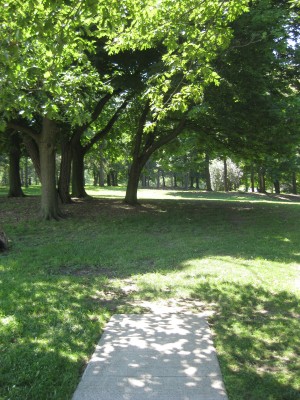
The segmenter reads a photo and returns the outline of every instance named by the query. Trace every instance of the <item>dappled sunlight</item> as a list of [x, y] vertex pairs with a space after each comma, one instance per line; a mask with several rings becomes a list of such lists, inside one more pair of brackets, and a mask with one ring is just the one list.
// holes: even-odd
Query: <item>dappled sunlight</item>
[[[8, 204], [4, 218], [11, 244], [10, 251], [0, 256], [1, 305], [3, 352], [4, 366], [11, 393], [20, 393], [19, 397], [25, 399], [31, 387], [40, 395], [38, 376], [50, 376], [55, 385], [69, 391], [75, 388], [79, 374], [91, 354], [105, 324], [112, 314], [157, 312], [169, 314], [174, 313], [205, 312], [213, 329], [224, 375], [234, 391], [233, 398], [237, 398], [242, 389], [249, 398], [255, 381], [261, 389], [269, 385], [284, 394], [293, 393], [297, 388], [295, 373], [299, 357], [299, 345], [296, 333], [299, 329], [299, 269], [300, 261], [298, 216], [299, 203], [293, 207], [285, 207], [274, 200], [273, 204], [254, 203], [266, 197], [259, 196], [249, 205], [248, 195], [232, 194], [230, 202], [218, 201], [228, 195], [183, 192], [180, 198], [159, 189], [162, 199], [146, 198], [151, 191], [145, 190], [140, 193], [145, 198], [137, 208], [123, 204], [122, 197], [89, 199], [65, 207], [70, 217], [58, 223], [45, 223], [36, 220], [28, 198], [22, 203], [13, 199]], [[170, 346], [150, 341], [155, 358], [164, 350], [169, 357], [176, 347], [182, 371], [190, 380], [185, 383], [191, 388], [198, 385], [195, 375], [198, 365], [189, 362], [190, 355], [183, 327], [182, 333]], [[151, 392], [158, 382], [142, 381], [133, 376], [130, 385], [141, 385]], [[32, 364], [29, 380], [22, 381], [22, 373]], [[138, 370], [144, 360], [137, 358], [129, 367]], [[146, 351], [145, 342], [139, 339], [136, 344]], [[121, 190], [112, 190], [113, 194], [121, 194]], [[15, 375], [21, 375], [16, 383]], [[199, 359], [207, 356], [204, 352]]]
[[166, 398], [174, 392], [175, 387], [182, 394], [182, 398], [190, 398], [200, 393], [205, 396], [210, 394], [219, 399], [225, 398], [225, 393], [214, 347], [208, 325], [203, 314], [192, 314], [178, 315], [173, 313], [161, 315], [157, 314], [131, 315], [115, 315], [108, 324], [92, 358], [86, 370], [82, 380], [74, 396], [74, 400], [81, 399], [88, 387], [99, 392], [103, 386], [109, 393], [112, 387], [116, 398], [135, 398], [142, 397], [146, 393], [154, 398]]

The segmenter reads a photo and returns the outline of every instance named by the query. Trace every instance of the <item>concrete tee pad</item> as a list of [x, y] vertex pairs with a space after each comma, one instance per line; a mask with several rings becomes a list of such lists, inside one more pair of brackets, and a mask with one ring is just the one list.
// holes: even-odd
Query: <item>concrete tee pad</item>
[[158, 314], [122, 315], [113, 316], [107, 325], [93, 355], [73, 396], [73, 400], [202, 400], [227, 400], [226, 394], [210, 330], [204, 314]]

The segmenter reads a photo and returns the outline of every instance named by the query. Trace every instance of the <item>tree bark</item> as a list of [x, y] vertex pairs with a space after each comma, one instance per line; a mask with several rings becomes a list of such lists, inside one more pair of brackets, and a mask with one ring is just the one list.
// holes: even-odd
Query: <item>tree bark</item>
[[70, 192], [71, 169], [72, 157], [72, 153], [71, 144], [69, 138], [64, 137], [61, 142], [61, 156], [60, 173], [58, 183], [58, 191], [60, 199], [63, 204], [68, 204], [72, 203]]
[[25, 196], [22, 189], [21, 185], [20, 170], [20, 159], [21, 155], [20, 142], [20, 138], [17, 132], [10, 135], [9, 161], [9, 190], [8, 197], [23, 197]]
[[135, 137], [133, 149], [133, 160], [130, 168], [125, 200], [126, 203], [133, 205], [137, 204], [137, 193], [140, 176], [142, 170], [149, 159], [154, 152], [177, 137], [184, 128], [186, 123], [185, 117], [183, 118], [173, 130], [169, 134], [159, 137], [155, 137], [155, 131], [147, 135], [147, 138], [144, 138], [144, 146], [143, 143], [143, 139], [144, 127], [147, 119], [147, 115], [150, 109], [149, 103], [148, 101], [145, 105], [139, 121], [138, 128]]
[[28, 157], [25, 157], [25, 162], [24, 171], [25, 169], [24, 173], [25, 171], [24, 178], [24, 184], [27, 189], [29, 185], [29, 181], [28, 166]]
[[177, 174], [175, 173], [173, 174], [174, 182], [174, 188], [177, 188], [178, 187], [177, 178]]
[[189, 172], [188, 172], [184, 174], [184, 189], [187, 190], [189, 189]]
[[41, 203], [41, 214], [43, 219], [48, 220], [54, 219], [58, 220], [62, 215], [58, 206], [58, 194], [56, 188], [55, 169], [55, 154], [56, 156], [55, 145], [57, 133], [57, 128], [55, 122], [44, 116], [43, 121], [42, 133], [38, 138], [40, 158], [42, 188]]
[[139, 160], [140, 159], [135, 159], [137, 160], [133, 160], [131, 167], [130, 166], [128, 181], [125, 198], [125, 201], [127, 204], [134, 205], [138, 204], [137, 195], [138, 188], [140, 176], [143, 166]]
[[143, 188], [146, 188], [147, 186], [147, 179], [145, 174], [142, 174], [141, 177], [141, 184]]
[[157, 179], [157, 183], [156, 188], [159, 189], [160, 187], [160, 172], [161, 172], [159, 168], [157, 171], [157, 177], [156, 177]]
[[276, 179], [274, 182], [274, 186], [275, 192], [276, 194], [280, 194], [280, 184], [279, 180]]
[[164, 170], [161, 170], [162, 180], [162, 186], [164, 190], [166, 187], [165, 177], [165, 173]]
[[254, 171], [254, 167], [252, 163], [251, 166], [251, 190], [253, 194], [255, 191], [255, 186]]
[[88, 196], [85, 190], [84, 173], [84, 164], [85, 148], [81, 144], [80, 139], [73, 142], [72, 151], [73, 162], [72, 167], [72, 196], [79, 198], [87, 198]]
[[209, 168], [210, 162], [210, 157], [208, 153], [205, 153], [205, 174], [206, 190], [208, 191], [212, 191], [211, 180], [210, 172]]
[[266, 193], [265, 179], [264, 172], [265, 174], [264, 169], [262, 166], [260, 169], [259, 167], [259, 173], [258, 171], [259, 179], [259, 192], [262, 193]]

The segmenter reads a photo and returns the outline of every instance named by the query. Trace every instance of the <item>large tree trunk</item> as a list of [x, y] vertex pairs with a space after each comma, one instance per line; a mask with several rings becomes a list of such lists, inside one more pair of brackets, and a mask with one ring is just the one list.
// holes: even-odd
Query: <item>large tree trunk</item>
[[41, 206], [41, 210], [42, 218], [46, 220], [57, 219], [62, 216], [58, 206], [58, 194], [56, 189], [55, 168], [55, 145], [57, 132], [57, 128], [55, 122], [45, 117], [43, 119], [43, 125], [42, 132], [38, 140], [39, 146], [42, 185]]
[[137, 193], [140, 176], [142, 170], [153, 153], [164, 145], [168, 143], [179, 135], [179, 134], [184, 128], [186, 121], [184, 117], [178, 124], [176, 128], [167, 135], [156, 139], [155, 132], [153, 132], [144, 137], [144, 145], [143, 142], [143, 138], [144, 128], [150, 107], [149, 102], [145, 105], [139, 121], [138, 128], [135, 137], [133, 149], [133, 160], [130, 168], [125, 200], [126, 203], [133, 205], [137, 204]]
[[9, 161], [9, 190], [8, 197], [25, 197], [21, 186], [20, 169], [20, 156], [21, 158], [20, 139], [18, 133], [13, 133], [10, 137]]
[[205, 172], [206, 190], [208, 191], [212, 191], [211, 181], [210, 170], [209, 171], [210, 158], [208, 153], [205, 153]]
[[58, 183], [58, 192], [61, 200], [63, 204], [68, 204], [72, 203], [70, 192], [71, 165], [72, 161], [72, 153], [71, 144], [68, 138], [63, 138], [61, 142], [61, 158], [60, 173]]
[[84, 162], [85, 150], [78, 139], [77, 141], [73, 143], [72, 150], [73, 161], [72, 168], [72, 196], [79, 198], [84, 198], [88, 197], [88, 196], [85, 190], [84, 171]]
[[125, 198], [125, 202], [128, 204], [132, 205], [136, 205], [138, 204], [137, 197], [137, 193], [139, 182], [140, 176], [143, 166], [139, 160], [133, 160], [133, 161], [129, 171], [128, 181], [127, 186]]

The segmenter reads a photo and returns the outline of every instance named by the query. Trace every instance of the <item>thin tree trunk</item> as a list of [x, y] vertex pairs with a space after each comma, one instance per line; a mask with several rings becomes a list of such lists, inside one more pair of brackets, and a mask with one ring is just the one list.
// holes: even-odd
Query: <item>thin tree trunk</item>
[[118, 173], [115, 169], [112, 173], [113, 179], [113, 186], [116, 187], [118, 186]]
[[165, 179], [165, 175], [164, 170], [161, 171], [162, 179], [162, 186], [164, 190], [166, 187]]
[[190, 189], [194, 189], [194, 179], [195, 179], [194, 175], [190, 174]]
[[265, 181], [264, 170], [262, 167], [260, 168], [259, 169], [259, 173], [258, 171], [259, 177], [259, 192], [262, 193], [266, 193]]
[[253, 194], [255, 191], [255, 186], [254, 171], [254, 167], [252, 163], [251, 166], [251, 190]]
[[10, 137], [9, 161], [9, 190], [8, 197], [25, 197], [21, 186], [20, 169], [20, 156], [21, 158], [20, 139], [18, 133], [13, 133]]
[[212, 191], [211, 180], [210, 172], [209, 168], [210, 162], [210, 157], [208, 153], [205, 153], [205, 174], [206, 190], [208, 191]]
[[199, 175], [198, 172], [195, 179], [196, 181], [196, 190], [199, 190], [200, 188]]
[[62, 216], [58, 206], [58, 194], [56, 189], [55, 168], [55, 145], [57, 130], [55, 122], [45, 117], [43, 119], [43, 125], [42, 132], [38, 140], [39, 144], [42, 188], [41, 203], [41, 210], [42, 218], [46, 220], [57, 219]]
[[280, 194], [280, 184], [279, 180], [276, 179], [274, 182], [274, 186], [275, 192], [276, 194]]
[[143, 188], [146, 188], [147, 186], [147, 178], [145, 174], [142, 174], [141, 177], [141, 183]]
[[296, 174], [294, 171], [292, 174], [292, 192], [293, 194], [297, 194], [297, 183]]
[[25, 173], [25, 181], [24, 183], [26, 188], [28, 188], [29, 184], [29, 180], [28, 167], [28, 157], [25, 157], [25, 167], [24, 165]]
[[158, 168], [157, 175], [157, 185], [156, 186], [158, 190], [160, 187], [160, 171]]
[[72, 166], [72, 196], [79, 198], [84, 198], [88, 197], [88, 196], [85, 190], [84, 173], [84, 164], [85, 148], [81, 145], [80, 140], [73, 142], [72, 151], [72, 157], [73, 161]]
[[177, 180], [177, 175], [175, 172], [173, 176], [174, 178], [174, 188], [177, 188], [178, 187]]
[[104, 187], [105, 183], [105, 178], [104, 163], [104, 159], [102, 149], [100, 152], [100, 157], [99, 174], [99, 185], [100, 187]]
[[185, 173], [184, 176], [184, 189], [187, 190], [188, 190], [189, 186], [189, 173]]

